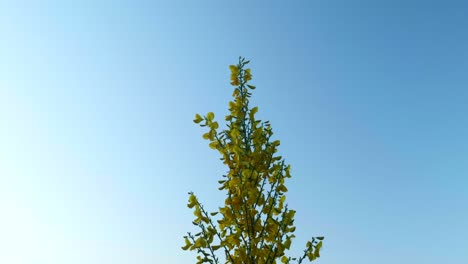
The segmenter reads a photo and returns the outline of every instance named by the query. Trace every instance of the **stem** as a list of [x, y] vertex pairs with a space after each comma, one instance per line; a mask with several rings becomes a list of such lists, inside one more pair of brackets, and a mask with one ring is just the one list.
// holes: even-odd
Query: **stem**
[[221, 236], [217, 230], [215, 225], [213, 223], [207, 212], [204, 209], [202, 205], [198, 201], [198, 199], [196, 199], [196, 202], [201, 209], [202, 212], [209, 221], [210, 224], [215, 231], [217, 236], [220, 241], [220, 245], [222, 245], [225, 251], [226, 255], [228, 255], [228, 256], [232, 263], [234, 263], [232, 256], [231, 256], [229, 251], [225, 245], [222, 244], [223, 240], [221, 237]]
[[[209, 249], [213, 259], [214, 259], [215, 263], [215, 264], [219, 263], [218, 260], [210, 243], [207, 243], [207, 245]], [[204, 226], [205, 225], [201, 225], [201, 228], [205, 239], [209, 238], [208, 237], [207, 233], [206, 235], [206, 230]]]

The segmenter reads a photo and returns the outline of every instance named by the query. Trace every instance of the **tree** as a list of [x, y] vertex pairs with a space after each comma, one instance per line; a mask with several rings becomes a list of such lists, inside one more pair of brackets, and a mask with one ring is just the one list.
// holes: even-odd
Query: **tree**
[[[194, 122], [208, 128], [208, 132], [203, 134], [203, 138], [209, 141], [209, 146], [221, 154], [221, 159], [229, 169], [228, 173], [219, 181], [220, 186], [219, 190], [226, 191], [226, 197], [224, 205], [218, 211], [209, 213], [200, 202], [193, 192], [189, 193], [188, 207], [194, 209], [195, 219], [192, 223], [199, 228], [200, 232], [195, 234], [189, 233], [184, 237], [185, 243], [182, 250], [193, 250], [197, 252], [198, 263], [222, 263], [215, 252], [220, 251], [224, 253], [225, 263], [240, 264], [266, 264], [277, 263], [277, 259], [284, 263], [302, 263], [306, 258], [311, 261], [319, 257], [323, 237], [314, 237], [307, 242], [303, 255], [295, 258], [285, 256], [285, 251], [290, 249], [295, 230], [294, 221], [295, 210], [290, 210], [285, 202], [287, 189], [285, 185], [285, 180], [291, 177], [290, 170], [290, 165], [286, 165], [284, 159], [276, 154], [280, 141], [271, 139], [273, 134], [269, 121], [262, 122], [254, 117], [259, 107], [249, 108], [249, 99], [255, 87], [248, 82], [252, 79], [251, 69], [245, 67], [250, 62], [240, 57], [237, 65], [230, 65], [231, 75], [231, 83], [235, 88], [233, 94], [234, 100], [229, 102], [229, 108], [230, 114], [226, 116], [227, 129], [220, 130], [218, 122], [214, 121], [214, 115], [211, 111], [204, 116], [196, 114]], [[216, 215], [220, 218], [215, 222]]]

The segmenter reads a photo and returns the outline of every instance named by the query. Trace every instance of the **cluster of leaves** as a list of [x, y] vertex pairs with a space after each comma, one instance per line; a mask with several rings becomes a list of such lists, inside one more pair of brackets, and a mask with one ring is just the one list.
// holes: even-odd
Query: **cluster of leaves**
[[[228, 102], [230, 114], [226, 116], [227, 129], [220, 131], [218, 122], [214, 121], [214, 114], [210, 112], [204, 116], [196, 114], [194, 122], [209, 129], [202, 137], [208, 141], [211, 148], [217, 150], [221, 155], [221, 159], [229, 169], [228, 173], [219, 181], [220, 189], [227, 192], [224, 206], [220, 207], [218, 211], [209, 213], [199, 201], [193, 192], [189, 193], [188, 207], [194, 209], [195, 220], [193, 222], [201, 231], [195, 234], [188, 233], [185, 237], [185, 245], [181, 249], [197, 251], [198, 263], [221, 263], [215, 252], [219, 250], [224, 253], [225, 263], [240, 264], [266, 264], [275, 263], [279, 260], [283, 263], [302, 263], [306, 258], [311, 261], [319, 257], [322, 244], [323, 237], [316, 237], [306, 243], [306, 248], [303, 255], [297, 258], [287, 257], [284, 252], [290, 249], [295, 230], [294, 221], [295, 211], [288, 208], [285, 202], [287, 189], [285, 185], [285, 179], [291, 177], [290, 166], [286, 165], [282, 157], [276, 154], [280, 141], [271, 139], [273, 134], [272, 129], [268, 121], [263, 122], [255, 118], [258, 107], [249, 108], [249, 99], [255, 86], [248, 84], [252, 77], [251, 70], [244, 67], [250, 62], [240, 57], [238, 64], [230, 66], [231, 74], [231, 83], [235, 88], [233, 94], [233, 101]], [[221, 219], [214, 220], [216, 216]]]

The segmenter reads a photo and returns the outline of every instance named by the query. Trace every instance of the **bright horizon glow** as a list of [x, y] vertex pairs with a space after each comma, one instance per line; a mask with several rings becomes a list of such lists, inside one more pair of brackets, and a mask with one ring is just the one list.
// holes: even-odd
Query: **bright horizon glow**
[[467, 4], [394, 1], [383, 3], [362, 0], [357, 4], [326, 1], [299, 1], [287, 4], [263, 1], [206, 2], [174, 1], [81, 1], [66, 3], [59, 1], [0, 4], [0, 264], [104, 264], [195, 263], [195, 253], [182, 251], [183, 237], [187, 231], [194, 231], [192, 211], [186, 207], [187, 191], [194, 191], [211, 211], [223, 202], [223, 194], [217, 190], [217, 181], [226, 170], [201, 136], [205, 132], [192, 122], [195, 113], [214, 112], [221, 125], [231, 96], [228, 65], [236, 63], [239, 55], [250, 59], [255, 89], [251, 102], [259, 108], [258, 118], [270, 120], [276, 139], [281, 140], [280, 153], [292, 167], [293, 178], [288, 182], [287, 203], [296, 211], [296, 237], [291, 254], [299, 255], [307, 238], [322, 235], [326, 237], [319, 264], [343, 263], [378, 264], [396, 263], [468, 264], [468, 163], [466, 159], [468, 151], [468, 67]]

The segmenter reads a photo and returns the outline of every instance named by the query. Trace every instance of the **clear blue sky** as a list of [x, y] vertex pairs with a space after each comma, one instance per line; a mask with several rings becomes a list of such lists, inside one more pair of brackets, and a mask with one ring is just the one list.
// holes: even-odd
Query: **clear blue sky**
[[104, 264], [195, 263], [195, 254], [180, 249], [185, 231], [193, 231], [192, 212], [186, 207], [187, 193], [193, 189], [211, 210], [223, 202], [223, 194], [217, 190], [217, 181], [226, 170], [201, 136], [203, 130], [191, 122], [195, 113], [215, 112], [219, 118], [225, 116], [231, 93], [228, 65], [235, 63], [240, 54], [250, 59], [256, 87], [252, 103], [260, 107], [259, 118], [271, 120], [276, 137], [282, 141], [280, 152], [292, 166], [293, 177], [289, 182], [289, 206], [297, 210], [297, 238], [293, 244], [293, 254], [299, 254], [309, 236], [325, 235], [326, 239], [319, 263], [384, 264], [394, 263], [467, 264], [468, 257], [468, 5], [460, 1], [314, 1], [67, 1], [13, 1], [0, 3], [0, 263], [19, 264]]

